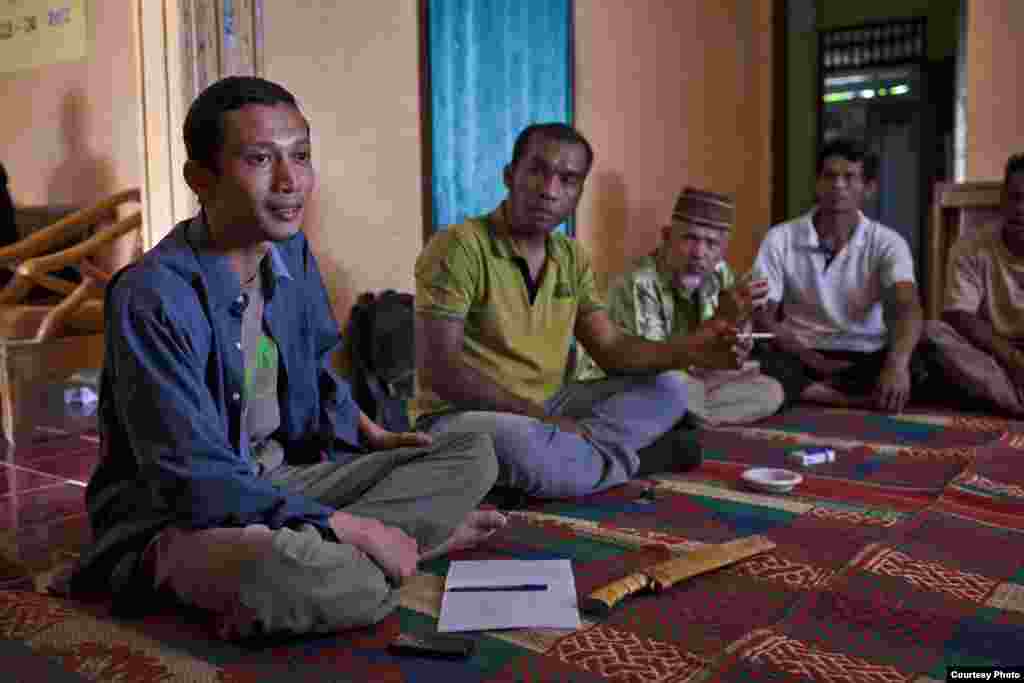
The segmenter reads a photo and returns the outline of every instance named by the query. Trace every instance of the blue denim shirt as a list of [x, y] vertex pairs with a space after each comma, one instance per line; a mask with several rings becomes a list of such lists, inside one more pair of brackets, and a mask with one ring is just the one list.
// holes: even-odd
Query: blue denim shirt
[[[106, 347], [99, 402], [101, 461], [87, 487], [87, 505], [94, 541], [84, 554], [72, 588], [85, 591], [115, 589], [134, 575], [137, 557], [151, 538], [168, 525], [194, 529], [262, 523], [273, 529], [308, 522], [321, 528], [327, 538], [334, 538], [327, 521], [334, 510], [304, 496], [292, 495], [255, 476], [243, 427], [244, 354], [239, 346], [245, 302], [238, 279], [225, 257], [204, 249], [209, 232], [201, 216], [181, 223], [136, 264], [120, 272], [107, 290], [105, 314]], [[316, 263], [303, 234], [271, 247], [261, 273], [266, 293], [264, 321], [279, 350], [280, 427], [273, 437], [283, 445], [288, 464], [312, 463], [361, 451], [357, 408], [348, 385], [329, 370], [329, 354], [342, 340]]]

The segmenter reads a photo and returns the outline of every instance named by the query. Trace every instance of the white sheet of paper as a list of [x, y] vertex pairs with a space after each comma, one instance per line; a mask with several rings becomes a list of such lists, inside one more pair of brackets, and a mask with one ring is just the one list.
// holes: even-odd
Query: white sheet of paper
[[[449, 565], [438, 626], [439, 632], [451, 632], [519, 628], [555, 628], [576, 629], [581, 626], [573, 573], [570, 560], [486, 560], [482, 561], [454, 561]], [[450, 592], [454, 587], [479, 587], [524, 584], [547, 584], [547, 591]]]

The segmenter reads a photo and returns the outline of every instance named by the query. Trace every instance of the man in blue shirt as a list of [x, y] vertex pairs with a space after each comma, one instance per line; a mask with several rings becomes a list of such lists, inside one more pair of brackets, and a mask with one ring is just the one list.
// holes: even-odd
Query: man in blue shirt
[[181, 223], [151, 251], [111, 282], [106, 301], [106, 355], [100, 395], [101, 461], [87, 488], [87, 504], [94, 537], [71, 581], [73, 593], [111, 590], [125, 612], [141, 608], [158, 589], [213, 613], [218, 634], [229, 639], [259, 632], [321, 632], [374, 623], [397, 606], [397, 586], [416, 571], [417, 562], [482, 539], [506, 521], [498, 512], [473, 510], [495, 481], [497, 469], [490, 437], [470, 433], [432, 439], [424, 434], [387, 432], [367, 418], [354, 403], [348, 386], [329, 371], [329, 355], [341, 340], [315, 260], [301, 231], [304, 208], [315, 181], [308, 124], [288, 90], [259, 78], [231, 77], [211, 85], [193, 102], [183, 127], [188, 155], [183, 174], [203, 207], [198, 217]]

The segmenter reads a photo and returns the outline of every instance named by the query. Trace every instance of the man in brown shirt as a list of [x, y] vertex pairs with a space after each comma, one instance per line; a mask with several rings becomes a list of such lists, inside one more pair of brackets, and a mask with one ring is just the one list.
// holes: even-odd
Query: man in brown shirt
[[941, 321], [930, 321], [927, 330], [929, 337], [938, 348], [939, 362], [952, 380], [973, 397], [991, 401], [999, 408], [1013, 415], [1024, 415], [1024, 272], [1024, 155], [1014, 155], [1008, 160], [1004, 177], [1001, 221], [962, 238], [954, 245], [949, 259], [945, 303]]

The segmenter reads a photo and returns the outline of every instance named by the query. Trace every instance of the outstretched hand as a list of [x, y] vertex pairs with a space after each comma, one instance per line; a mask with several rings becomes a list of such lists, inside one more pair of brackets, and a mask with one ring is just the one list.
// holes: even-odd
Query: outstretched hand
[[718, 319], [736, 324], [749, 320], [754, 310], [766, 303], [769, 290], [768, 281], [763, 279], [752, 280], [748, 279], [743, 279], [730, 288], [720, 292], [718, 305], [715, 316]]
[[911, 383], [909, 369], [905, 366], [887, 364], [881, 371], [875, 391], [875, 398], [876, 406], [881, 410], [893, 413], [901, 412], [910, 398]]
[[753, 351], [755, 343], [753, 337], [749, 336], [753, 329], [753, 324], [748, 320], [738, 327], [739, 336], [736, 343], [737, 359], [742, 366], [750, 356]]
[[735, 325], [724, 320], [712, 319], [701, 324], [693, 334], [685, 336], [681, 341], [689, 347], [691, 359], [689, 364], [704, 369], [733, 370], [742, 367], [737, 337], [737, 329]]

